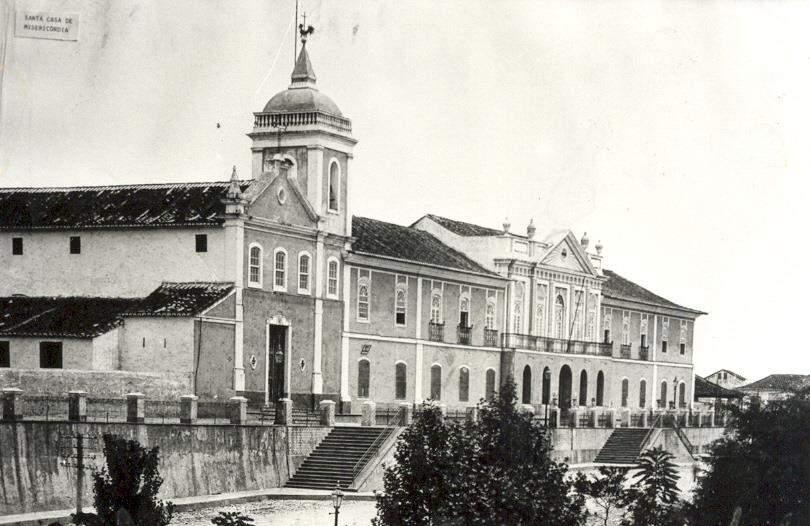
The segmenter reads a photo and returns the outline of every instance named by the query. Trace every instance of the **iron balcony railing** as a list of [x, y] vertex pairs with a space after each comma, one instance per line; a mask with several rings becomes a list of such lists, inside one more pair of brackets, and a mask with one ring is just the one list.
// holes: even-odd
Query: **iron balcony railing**
[[517, 348], [540, 351], [565, 354], [582, 354], [608, 356], [612, 356], [612, 345], [601, 342], [593, 342], [552, 338], [548, 337], [513, 333], [504, 333], [501, 337], [501, 345], [505, 348]]
[[429, 324], [429, 341], [444, 342], [444, 324], [431, 321]]
[[484, 346], [491, 347], [497, 347], [499, 343], [499, 337], [498, 339], [499, 334], [497, 330], [484, 328]]
[[647, 346], [640, 346], [639, 349], [639, 354], [638, 358], [639, 360], [648, 361], [649, 359], [649, 347]]
[[623, 358], [627, 358], [627, 359], [631, 358], [631, 345], [629, 344], [621, 344], [620, 349], [620, 357]]
[[459, 324], [457, 327], [457, 333], [458, 343], [464, 345], [471, 345], [472, 326], [467, 327]]

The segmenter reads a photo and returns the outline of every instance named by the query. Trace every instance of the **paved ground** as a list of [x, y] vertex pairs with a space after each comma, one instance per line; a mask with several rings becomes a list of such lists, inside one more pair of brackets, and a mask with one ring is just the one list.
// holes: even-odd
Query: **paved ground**
[[[238, 511], [253, 518], [257, 526], [309, 526], [334, 524], [334, 515], [330, 515], [334, 510], [330, 501], [322, 500], [315, 501], [309, 500], [278, 500], [221, 507], [178, 513], [172, 521], [172, 526], [210, 526], [212, 518], [216, 516], [218, 511]], [[341, 508], [339, 520], [341, 526], [368, 526], [375, 515], [375, 503], [371, 501], [345, 501]]]

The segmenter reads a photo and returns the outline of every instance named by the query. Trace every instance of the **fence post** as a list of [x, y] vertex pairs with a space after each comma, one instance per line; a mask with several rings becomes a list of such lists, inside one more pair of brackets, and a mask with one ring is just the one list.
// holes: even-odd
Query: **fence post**
[[194, 395], [182, 395], [180, 398], [180, 420], [181, 424], [193, 424], [197, 421], [198, 407], [198, 397]]
[[616, 426], [616, 410], [613, 408], [610, 408], [606, 409], [607, 418], [606, 420], [606, 424], [608, 428], [615, 428]]
[[645, 409], [641, 412], [640, 421], [640, 427], [644, 428], [648, 427], [648, 413]]
[[361, 408], [362, 415], [361, 418], [361, 426], [372, 426], [376, 425], [376, 403], [370, 400], [367, 400], [362, 403]]
[[400, 423], [401, 426], [411, 426], [413, 418], [412, 411], [412, 405], [406, 402], [405, 403], [401, 403], [399, 407]]
[[16, 421], [23, 420], [24, 416], [23, 398], [22, 400], [23, 391], [18, 388], [4, 388], [2, 391], [3, 404], [2, 413], [2, 421]]
[[231, 405], [230, 410], [230, 423], [236, 425], [245, 425], [247, 418], [247, 398], [240, 396], [235, 396], [228, 399]]
[[579, 421], [580, 411], [579, 407], [575, 407], [570, 411], [571, 417], [571, 427], [576, 428], [578, 428], [580, 423]]
[[289, 426], [293, 424], [293, 401], [289, 398], [280, 398], [276, 407], [275, 420], [275, 424], [280, 425]]
[[594, 428], [599, 427], [598, 418], [599, 420], [599, 409], [596, 407], [592, 407], [590, 410], [591, 419], [590, 426]]
[[323, 400], [319, 403], [320, 415], [320, 425], [328, 427], [335, 427], [335, 402], [331, 400]]
[[68, 391], [68, 420], [75, 422], [83, 422], [87, 421], [87, 394], [85, 391], [77, 390], [77, 391]]
[[142, 393], [126, 393], [127, 419], [125, 420], [129, 423], [143, 423], [145, 416], [145, 395]]

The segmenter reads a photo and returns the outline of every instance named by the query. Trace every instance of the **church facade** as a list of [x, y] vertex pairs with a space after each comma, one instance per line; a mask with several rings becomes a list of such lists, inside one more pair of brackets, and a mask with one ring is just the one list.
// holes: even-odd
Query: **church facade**
[[351, 122], [331, 99], [318, 90], [305, 39], [288, 88], [275, 95], [254, 118], [251, 137], [251, 178], [218, 182], [69, 188], [0, 188], [0, 383], [22, 387], [66, 369], [74, 380], [90, 374], [150, 374], [125, 386], [162, 397], [161, 382], [210, 400], [242, 395], [260, 406], [288, 396], [298, 406], [334, 399], [342, 412], [356, 412], [364, 399], [388, 405], [434, 399], [452, 407], [466, 407], [495, 392], [508, 376], [515, 380], [522, 403], [646, 408], [687, 406], [692, 399], [695, 320], [704, 313], [675, 304], [603, 267], [603, 248], [567, 230], [513, 232], [510, 225], [495, 229], [427, 214], [408, 227], [352, 215], [349, 190], [354, 144]]

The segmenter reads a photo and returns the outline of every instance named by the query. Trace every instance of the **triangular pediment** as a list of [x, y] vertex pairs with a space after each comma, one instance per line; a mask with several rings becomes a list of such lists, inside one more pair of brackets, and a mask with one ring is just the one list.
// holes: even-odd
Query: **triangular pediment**
[[573, 234], [570, 231], [563, 237], [552, 247], [541, 261], [542, 264], [587, 274], [596, 274], [595, 270], [591, 264], [588, 256], [581, 247]]
[[253, 195], [247, 196], [249, 201], [247, 213], [251, 216], [271, 220], [279, 223], [309, 227], [317, 226], [319, 217], [300, 188], [294, 176], [289, 176], [287, 172], [278, 173], [264, 172], [256, 182], [258, 191]]

